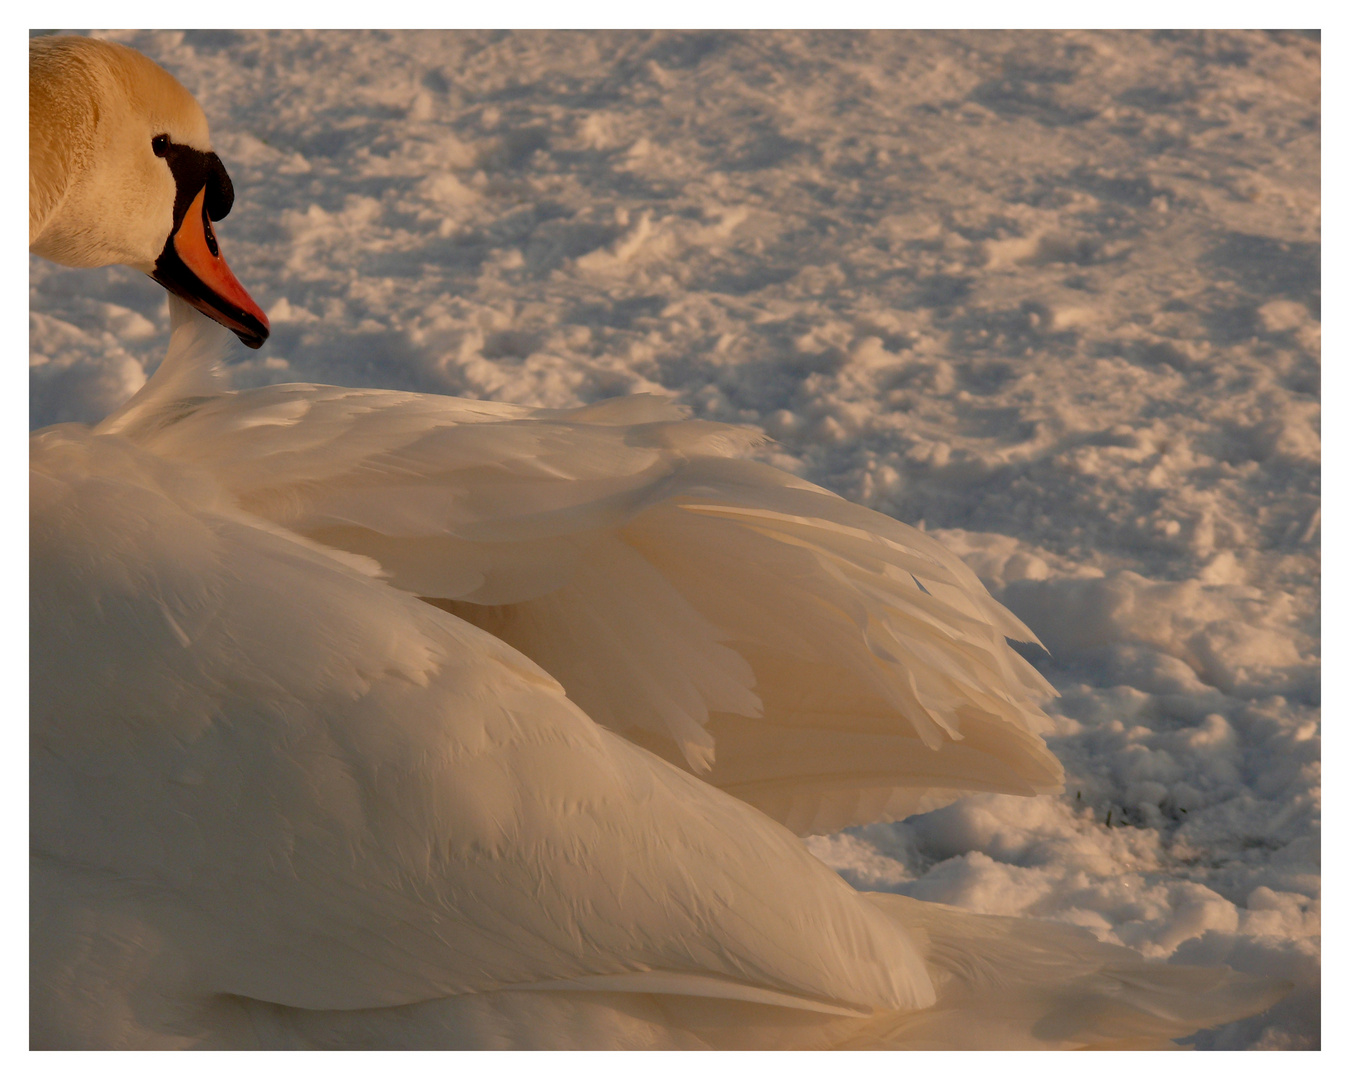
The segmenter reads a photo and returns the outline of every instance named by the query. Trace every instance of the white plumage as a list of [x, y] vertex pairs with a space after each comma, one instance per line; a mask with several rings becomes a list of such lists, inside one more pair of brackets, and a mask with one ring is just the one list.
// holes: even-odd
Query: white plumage
[[566, 412], [371, 390], [285, 385], [234, 394], [214, 381], [227, 333], [175, 299], [169, 357], [138, 396], [94, 429], [64, 424], [32, 436], [32, 1036], [35, 1046], [136, 1047], [722, 1047], [1147, 1045], [1262, 1008], [1279, 989], [1229, 972], [1155, 966], [1072, 927], [996, 918], [852, 890], [792, 836], [905, 815], [977, 789], [1032, 794], [1057, 787], [1060, 767], [1033, 732], [1045, 684], [1004, 639], [1032, 637], [954, 556], [928, 537], [786, 474], [737, 457], [758, 435], [691, 419], [658, 398], [630, 398]]
[[195, 364], [175, 356], [163, 378], [98, 429], [131, 437], [149, 451], [206, 469], [241, 508], [322, 544], [375, 559], [391, 584], [489, 630], [542, 664], [594, 720], [728, 789], [805, 835], [931, 809], [968, 790], [1030, 794], [1057, 789], [1063, 773], [1033, 731], [1039, 698], [1053, 691], [1005, 641], [1006, 634], [1033, 641], [1032, 633], [991, 598], [963, 562], [929, 537], [778, 470], [730, 456], [760, 441], [756, 432], [684, 418], [681, 410], [655, 397], [621, 399], [567, 412], [414, 394], [295, 385], [195, 398], [188, 408], [174, 400]]

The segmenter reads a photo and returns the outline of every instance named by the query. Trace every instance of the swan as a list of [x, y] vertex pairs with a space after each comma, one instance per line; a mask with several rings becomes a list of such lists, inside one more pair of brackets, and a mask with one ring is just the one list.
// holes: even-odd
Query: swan
[[563, 411], [386, 391], [293, 385], [232, 392], [219, 372], [233, 335], [255, 349], [267, 336], [267, 318], [226, 267], [211, 225], [229, 210], [233, 191], [193, 97], [148, 58], [111, 42], [57, 37], [30, 41], [30, 241], [33, 252], [72, 266], [128, 264], [169, 289], [172, 333], [165, 361], [137, 395], [95, 427], [64, 423], [31, 435], [31, 1045], [70, 1048], [1053, 1048], [1150, 1046], [1269, 1007], [1286, 988], [1226, 970], [1159, 965], [1070, 926], [981, 915], [894, 895], [859, 893], [810, 855], [798, 836], [905, 816], [977, 790], [1036, 795], [1058, 789], [1063, 772], [1036, 733], [1048, 686], [1006, 641], [1035, 639], [957, 558], [928, 536], [742, 455], [758, 434], [689, 418], [669, 402], [644, 395]]

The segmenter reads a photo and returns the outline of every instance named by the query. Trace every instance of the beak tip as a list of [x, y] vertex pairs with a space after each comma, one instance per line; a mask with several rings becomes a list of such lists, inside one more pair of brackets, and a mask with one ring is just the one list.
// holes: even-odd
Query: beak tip
[[261, 319], [251, 315], [245, 316], [244, 325], [231, 326], [239, 340], [250, 349], [257, 350], [265, 343], [270, 334], [270, 324], [260, 310]]

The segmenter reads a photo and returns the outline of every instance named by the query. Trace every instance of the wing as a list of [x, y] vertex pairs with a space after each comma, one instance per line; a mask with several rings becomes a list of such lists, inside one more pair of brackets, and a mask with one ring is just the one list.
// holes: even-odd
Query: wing
[[733, 457], [759, 439], [755, 432], [687, 419], [660, 399], [636, 397], [564, 413], [430, 396], [306, 386], [284, 386], [202, 399], [127, 433], [149, 448], [202, 463], [250, 511], [327, 545], [376, 559], [394, 586], [431, 601], [509, 642], [548, 670], [592, 718], [758, 807], [799, 833], [824, 832], [935, 808], [970, 790], [1030, 794], [1058, 790], [1063, 770], [1035, 733], [1044, 720], [1038, 702], [1053, 691], [1005, 639], [1034, 640], [1034, 635], [991, 597], [962, 561], [924, 534], [770, 467]]
[[32, 766], [36, 1011], [105, 1007], [87, 1000], [99, 980], [131, 979], [148, 1002], [228, 994], [305, 1009], [373, 1008], [503, 988], [644, 989], [766, 1001], [828, 1012], [921, 1006], [933, 1000], [927, 973], [909, 938], [767, 818], [592, 723], [539, 667], [499, 640], [370, 576], [360, 565], [235, 511], [207, 475], [158, 459], [122, 439], [67, 425], [32, 439]]

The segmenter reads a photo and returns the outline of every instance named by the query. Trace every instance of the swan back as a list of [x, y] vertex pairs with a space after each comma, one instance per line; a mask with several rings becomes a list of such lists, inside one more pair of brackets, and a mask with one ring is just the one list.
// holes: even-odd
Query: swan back
[[211, 147], [206, 116], [188, 91], [164, 69], [131, 48], [90, 38], [55, 36], [30, 40], [30, 250], [63, 265], [89, 267], [121, 263], [150, 273], [173, 228], [178, 187], [169, 164], [151, 145], [156, 136], [167, 135], [171, 143], [209, 154]]

